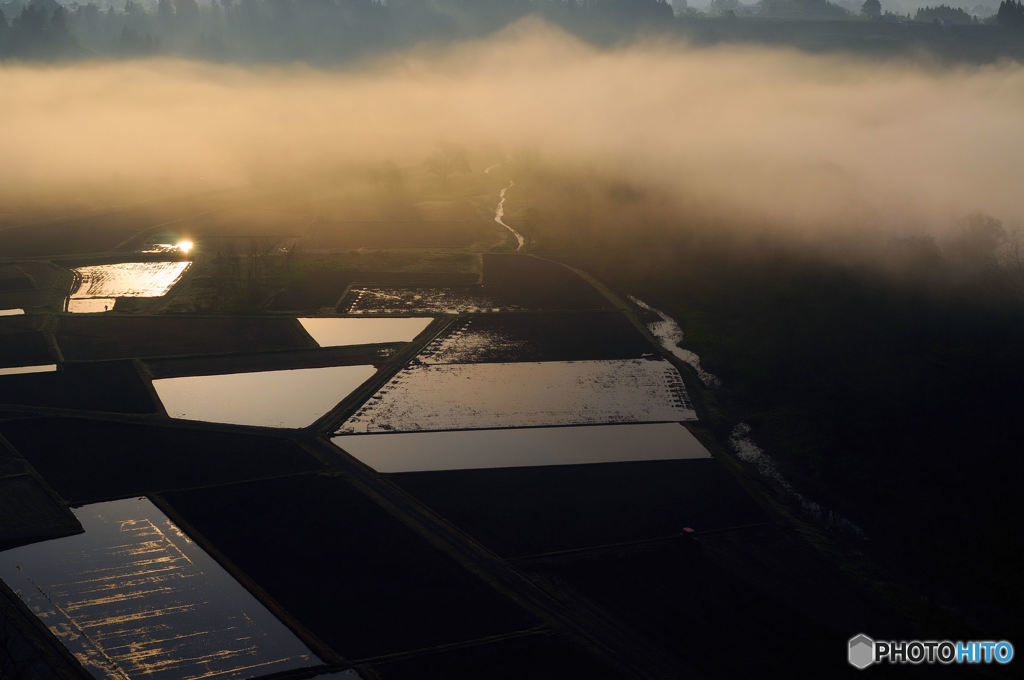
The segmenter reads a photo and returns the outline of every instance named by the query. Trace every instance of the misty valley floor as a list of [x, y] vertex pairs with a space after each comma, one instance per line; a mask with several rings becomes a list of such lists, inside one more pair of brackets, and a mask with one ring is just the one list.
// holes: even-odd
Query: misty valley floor
[[[650, 678], [768, 676], [813, 670], [820, 677], [854, 676], [842, 652], [851, 629], [904, 630], [905, 620], [870, 597], [780, 520], [700, 420], [688, 366], [658, 346], [631, 308], [556, 262], [510, 251], [505, 229], [481, 219], [458, 248], [325, 253], [322, 228], [271, 238], [263, 256], [230, 255], [220, 222], [208, 237], [195, 224], [189, 263], [152, 247], [149, 231], [110, 239], [128, 250], [35, 259], [4, 263], [1, 295], [22, 313], [0, 316], [0, 368], [53, 365], [47, 372], [0, 373], [0, 632], [12, 642], [0, 662], [31, 669], [30, 678], [257, 678], [293, 679]], [[65, 307], [76, 291], [114, 304], [81, 313]], [[737, 654], [737, 646], [757, 643], [760, 654]], [[317, 247], [302, 256], [304, 237]]]

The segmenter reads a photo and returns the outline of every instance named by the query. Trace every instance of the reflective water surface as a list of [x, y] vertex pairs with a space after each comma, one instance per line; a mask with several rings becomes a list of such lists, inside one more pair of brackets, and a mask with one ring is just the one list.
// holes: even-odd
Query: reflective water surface
[[169, 291], [190, 266], [190, 262], [175, 261], [171, 262], [146, 262], [124, 263], [80, 267], [73, 270], [80, 283], [67, 300], [67, 311], [72, 312], [98, 312], [113, 308], [114, 297], [161, 297]]
[[437, 313], [456, 314], [470, 312], [489, 312], [508, 311], [516, 308], [508, 305], [500, 304], [494, 299], [478, 291], [462, 288], [396, 287], [353, 287], [345, 297], [341, 306], [344, 312], [350, 314], [412, 314]]
[[331, 441], [378, 472], [387, 473], [467, 469], [564, 465], [634, 461], [709, 458], [710, 454], [685, 427], [677, 423], [533, 428], [336, 436]]
[[146, 498], [91, 504], [74, 510], [86, 533], [0, 552], [0, 576], [95, 678], [105, 680], [148, 678], [166, 680], [247, 678], [320, 664], [307, 647], [281, 622]]
[[67, 300], [66, 312], [75, 313], [97, 313], [111, 311], [114, 307], [116, 303], [116, 298], [76, 298], [72, 297]]
[[29, 365], [0, 368], [0, 376], [8, 375], [48, 372], [53, 372], [57, 370], [57, 364], [42, 364], [40, 365]]
[[398, 342], [409, 342], [421, 332], [434, 320], [430, 317], [403, 317], [399, 318], [299, 318], [298, 320], [306, 332], [322, 347]]
[[232, 424], [287, 428], [300, 428], [308, 426], [330, 410], [352, 391], [377, 371], [372, 365], [345, 366], [167, 378], [154, 380], [153, 385], [169, 416], [175, 418]]
[[553, 425], [597, 424], [697, 420], [680, 376], [672, 364], [662, 360], [630, 359], [626, 360], [434, 365], [413, 365], [399, 372], [342, 425], [338, 434], [522, 427]]

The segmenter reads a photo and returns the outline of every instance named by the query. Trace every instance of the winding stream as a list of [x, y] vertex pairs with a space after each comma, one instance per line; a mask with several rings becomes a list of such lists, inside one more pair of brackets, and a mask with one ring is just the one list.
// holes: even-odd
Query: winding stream
[[515, 238], [517, 242], [516, 252], [520, 251], [523, 247], [525, 243], [525, 238], [516, 230], [508, 224], [504, 222], [504, 206], [508, 190], [514, 186], [514, 181], [510, 181], [507, 187], [502, 188], [500, 192], [500, 200], [496, 208], [495, 213], [494, 221], [508, 230]]

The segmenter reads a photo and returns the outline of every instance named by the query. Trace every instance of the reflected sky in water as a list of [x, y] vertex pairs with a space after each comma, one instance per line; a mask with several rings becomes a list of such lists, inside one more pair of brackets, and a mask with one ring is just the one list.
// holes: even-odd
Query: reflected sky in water
[[41, 364], [37, 365], [26, 365], [0, 368], [0, 376], [31, 373], [52, 372], [57, 370], [57, 364]]
[[578, 464], [679, 459], [709, 458], [710, 454], [685, 427], [677, 423], [534, 428], [337, 436], [332, 439], [335, 444], [379, 472], [386, 473]]
[[0, 576], [95, 677], [104, 680], [151, 678], [155, 680], [242, 679], [321, 663], [295, 635], [149, 501], [143, 497], [89, 505], [74, 510], [86, 533], [0, 552]]
[[170, 417], [220, 423], [286, 428], [301, 428], [310, 425], [337, 405], [342, 399], [376, 372], [372, 365], [347, 366], [181, 377], [153, 380], [153, 386]]
[[434, 320], [429, 317], [400, 317], [398, 318], [298, 318], [299, 322], [320, 347], [327, 347], [366, 344], [400, 342], [410, 342]]

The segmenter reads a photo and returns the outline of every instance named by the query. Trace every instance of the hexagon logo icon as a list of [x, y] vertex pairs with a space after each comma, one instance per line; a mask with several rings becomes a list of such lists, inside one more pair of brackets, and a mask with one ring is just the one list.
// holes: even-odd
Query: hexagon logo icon
[[874, 663], [874, 640], [864, 634], [858, 634], [849, 640], [848, 645], [848, 660], [851, 665], [858, 669], [863, 670]]

